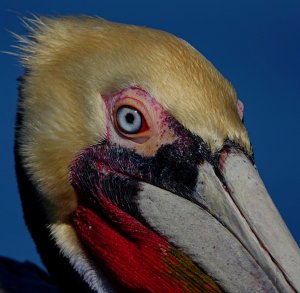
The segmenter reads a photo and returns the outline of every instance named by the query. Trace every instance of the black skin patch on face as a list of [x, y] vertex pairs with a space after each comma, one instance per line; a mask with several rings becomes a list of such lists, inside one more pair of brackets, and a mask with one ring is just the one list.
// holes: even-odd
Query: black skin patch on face
[[199, 141], [195, 139], [192, 135], [188, 146], [183, 146], [180, 140], [176, 141], [172, 144], [168, 144], [161, 147], [153, 158], [149, 159], [149, 164], [152, 166], [150, 175], [152, 175], [149, 179], [153, 178], [149, 183], [170, 191], [183, 197], [191, 199], [190, 196], [194, 189], [196, 184], [198, 173], [198, 166], [201, 161], [204, 160]]
[[[127, 213], [136, 215], [138, 220], [142, 220], [138, 216], [138, 212], [137, 207], [133, 199], [139, 190], [139, 182], [124, 174], [117, 172], [101, 159], [101, 154], [104, 158], [113, 157], [116, 161], [118, 156], [116, 153], [112, 154], [107, 152], [109, 149], [105, 142], [98, 145], [91, 147], [81, 154], [72, 168], [71, 175], [71, 182], [78, 195], [78, 202], [92, 210], [97, 214], [100, 214], [104, 217], [101, 210], [101, 196], [104, 196]], [[116, 150], [117, 154], [122, 150]]]
[[101, 213], [101, 195], [103, 195], [124, 211], [130, 214], [143, 223], [142, 217], [139, 213], [136, 203], [136, 196], [141, 188], [139, 182], [146, 182], [150, 184], [169, 191], [192, 201], [194, 201], [192, 196], [197, 182], [199, 164], [205, 160], [211, 162], [212, 158], [207, 146], [200, 138], [192, 134], [183, 127], [179, 129], [180, 133], [177, 140], [171, 144], [166, 144], [161, 146], [153, 157], [144, 157], [138, 154], [133, 150], [121, 147], [115, 144], [111, 144], [105, 140], [98, 144], [90, 147], [82, 152], [75, 161], [71, 169], [71, 182], [79, 197], [79, 204], [82, 203], [97, 213]]

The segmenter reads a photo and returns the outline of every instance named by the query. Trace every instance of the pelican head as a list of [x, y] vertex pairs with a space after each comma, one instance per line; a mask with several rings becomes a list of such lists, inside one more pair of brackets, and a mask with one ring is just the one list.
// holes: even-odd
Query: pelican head
[[184, 41], [165, 32], [147, 28], [113, 23], [99, 18], [83, 17], [63, 17], [59, 18], [36, 18], [28, 22], [29, 37], [19, 37], [22, 51], [21, 58], [26, 71], [21, 81], [16, 137], [16, 166], [25, 219], [41, 257], [53, 278], [64, 292], [119, 292], [124, 290], [138, 292], [300, 292], [300, 260], [298, 248], [272, 202], [255, 167], [251, 145], [243, 121], [243, 107], [230, 83], [195, 49]]

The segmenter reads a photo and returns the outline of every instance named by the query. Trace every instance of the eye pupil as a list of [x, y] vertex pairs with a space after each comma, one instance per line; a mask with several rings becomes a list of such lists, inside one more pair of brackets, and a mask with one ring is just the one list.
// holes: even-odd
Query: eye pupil
[[131, 124], [133, 123], [135, 118], [133, 114], [132, 113], [128, 113], [126, 116], [126, 121]]

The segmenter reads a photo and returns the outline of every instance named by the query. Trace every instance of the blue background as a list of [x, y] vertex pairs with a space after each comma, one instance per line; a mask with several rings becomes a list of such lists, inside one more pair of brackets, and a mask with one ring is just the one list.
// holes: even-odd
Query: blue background
[[[232, 82], [245, 106], [245, 120], [254, 148], [259, 171], [274, 201], [295, 238], [300, 244], [300, 218], [299, 169], [300, 117], [300, 0], [286, 0], [278, 1], [272, 0], [226, 1], [222, 0], [198, 1], [187, 0], [183, 1], [121, 1], [112, 0], [102, 1], [64, 1], [60, 0], [44, 1], [12, 1], [0, 0], [0, 51], [14, 51], [11, 45], [16, 44], [8, 31], [12, 31], [21, 34], [25, 32], [18, 17], [33, 13], [39, 15], [55, 15], [80, 14], [97, 15], [115, 21], [147, 26], [165, 30], [185, 39], [200, 51]], [[0, 188], [0, 254], [20, 260], [27, 259], [40, 264], [39, 258], [23, 221], [14, 170], [13, 155], [13, 138], [17, 93], [16, 78], [23, 73], [15, 57], [0, 53], [1, 84], [0, 109]]]

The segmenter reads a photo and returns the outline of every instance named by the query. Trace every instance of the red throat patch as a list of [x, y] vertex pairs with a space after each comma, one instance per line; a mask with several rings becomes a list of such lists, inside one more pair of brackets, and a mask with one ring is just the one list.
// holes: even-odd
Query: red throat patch
[[101, 195], [101, 206], [104, 214], [100, 216], [84, 206], [79, 206], [73, 216], [73, 221], [77, 232], [84, 246], [93, 258], [94, 262], [99, 264], [111, 273], [114, 279], [123, 286], [133, 292], [151, 292], [155, 293], [162, 292], [222, 292], [216, 283], [200, 269], [183, 253], [171, 245], [164, 239], [143, 225], [137, 220], [114, 205], [105, 197]]

